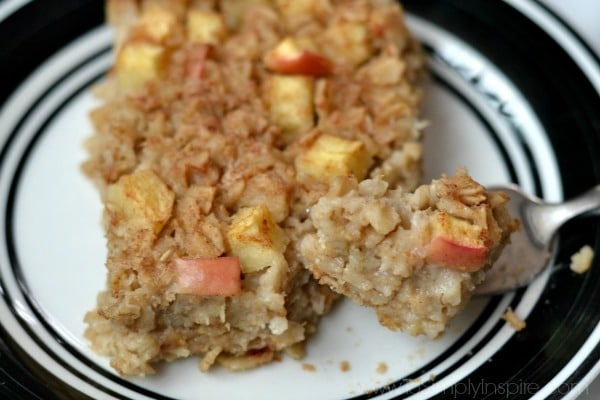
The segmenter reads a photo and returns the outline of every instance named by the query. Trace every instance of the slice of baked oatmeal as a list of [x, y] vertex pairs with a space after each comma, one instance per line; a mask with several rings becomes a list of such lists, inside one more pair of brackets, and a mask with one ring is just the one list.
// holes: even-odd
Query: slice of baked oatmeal
[[374, 308], [382, 325], [394, 330], [401, 329], [414, 335], [425, 334], [433, 338], [442, 333], [450, 321], [467, 303], [473, 290], [485, 278], [485, 272], [491, 265], [517, 226], [517, 222], [508, 215], [505, 205], [508, 199], [503, 192], [487, 192], [484, 187], [472, 180], [463, 169], [452, 177], [443, 177], [410, 193], [401, 189], [390, 189], [389, 184], [378, 178], [365, 180], [359, 183], [353, 178], [340, 179], [311, 209], [311, 219], [317, 231], [303, 237], [301, 249], [307, 265], [319, 281], [360, 304]]

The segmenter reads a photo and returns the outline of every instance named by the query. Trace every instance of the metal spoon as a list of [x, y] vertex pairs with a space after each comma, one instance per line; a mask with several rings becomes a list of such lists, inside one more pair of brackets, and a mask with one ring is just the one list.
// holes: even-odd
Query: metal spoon
[[498, 259], [488, 272], [485, 280], [474, 292], [479, 295], [503, 293], [527, 285], [547, 266], [551, 263], [554, 253], [554, 245], [558, 229], [566, 222], [573, 218], [600, 208], [600, 184], [577, 197], [562, 203], [549, 204], [536, 197], [526, 194], [517, 186], [512, 184], [504, 186], [490, 187], [491, 191], [503, 191], [509, 195], [508, 212], [521, 220], [521, 228], [511, 236], [511, 243], [507, 245]]

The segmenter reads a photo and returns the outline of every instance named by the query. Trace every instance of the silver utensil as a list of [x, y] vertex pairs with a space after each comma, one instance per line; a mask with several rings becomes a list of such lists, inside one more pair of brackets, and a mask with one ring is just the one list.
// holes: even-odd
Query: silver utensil
[[508, 209], [512, 216], [521, 219], [521, 228], [511, 236], [511, 243], [507, 245], [501, 255], [488, 272], [485, 280], [474, 292], [479, 295], [504, 293], [528, 284], [536, 278], [543, 269], [552, 263], [553, 258], [557, 231], [565, 223], [573, 218], [600, 208], [600, 185], [599, 185], [572, 199], [561, 203], [547, 203], [536, 197], [525, 193], [516, 185], [490, 187], [489, 190], [502, 190], [510, 196]]

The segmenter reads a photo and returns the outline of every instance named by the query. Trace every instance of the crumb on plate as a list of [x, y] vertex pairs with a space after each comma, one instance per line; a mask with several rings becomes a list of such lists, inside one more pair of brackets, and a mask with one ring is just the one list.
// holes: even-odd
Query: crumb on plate
[[502, 317], [516, 332], [518, 332], [522, 330], [526, 327], [526, 322], [522, 319], [516, 314], [514, 312], [511, 307], [509, 307]]
[[582, 274], [588, 271], [592, 264], [594, 256], [594, 251], [591, 246], [585, 245], [577, 252], [571, 256], [570, 269], [574, 272], [578, 274]]
[[388, 371], [388, 367], [387, 363], [383, 362], [380, 362], [377, 367], [376, 372], [379, 374], [384, 374]]
[[351, 365], [350, 364], [347, 360], [342, 360], [339, 365], [342, 372], [347, 372], [351, 369]]
[[308, 363], [302, 363], [302, 369], [305, 371], [311, 372], [315, 372], [316, 371], [316, 367], [312, 364]]

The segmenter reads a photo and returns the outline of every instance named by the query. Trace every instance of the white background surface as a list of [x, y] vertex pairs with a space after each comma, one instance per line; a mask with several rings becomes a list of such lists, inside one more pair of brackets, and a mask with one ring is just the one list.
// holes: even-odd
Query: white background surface
[[[559, 15], [583, 38], [598, 55], [600, 55], [600, 0], [542, 0], [541, 2], [547, 5]], [[596, 399], [600, 399], [600, 377], [597, 377], [589, 387], [584, 390], [578, 400]]]
[[559, 15], [577, 31], [600, 56], [600, 0], [542, 0], [541, 2], [547, 5]]

